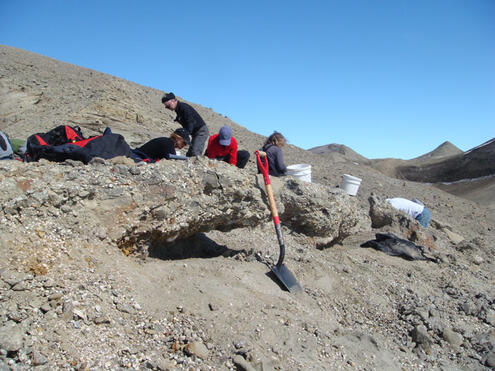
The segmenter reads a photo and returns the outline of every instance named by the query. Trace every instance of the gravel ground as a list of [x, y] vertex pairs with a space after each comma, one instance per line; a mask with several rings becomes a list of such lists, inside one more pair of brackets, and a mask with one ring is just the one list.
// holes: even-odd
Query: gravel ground
[[[332, 187], [340, 184], [344, 172], [364, 179], [356, 197], [361, 210], [370, 213], [369, 195], [421, 198], [432, 212], [433, 222], [426, 230], [417, 232], [418, 241], [429, 241], [428, 249], [436, 261], [409, 261], [359, 246], [379, 232], [405, 233], [417, 230], [396, 220], [389, 226], [355, 233], [336, 244], [324, 247], [313, 237], [282, 227], [287, 249], [286, 264], [304, 289], [299, 295], [283, 290], [268, 268], [278, 257], [278, 245], [271, 221], [226, 232], [215, 230], [198, 234], [181, 242], [176, 253], [157, 257], [125, 256], [114, 240], [95, 227], [93, 210], [79, 208], [85, 195], [75, 194], [73, 206], [38, 208], [35, 203], [23, 204], [14, 198], [2, 204], [0, 238], [0, 369], [63, 369], [262, 370], [416, 370], [486, 370], [495, 368], [495, 271], [494, 267], [495, 221], [489, 208], [424, 184], [391, 178], [342, 155], [326, 157], [289, 145], [283, 149], [287, 163], [311, 163], [313, 181]], [[0, 125], [12, 138], [21, 138], [66, 123], [79, 125], [87, 135], [103, 131], [108, 126], [125, 137], [131, 145], [139, 144], [156, 135], [168, 135], [177, 125], [160, 104], [161, 91], [2, 45], [0, 49]], [[242, 149], [255, 150], [264, 139], [208, 108], [196, 106], [213, 132], [225, 124], [231, 125]], [[15, 181], [28, 200], [33, 198], [20, 163], [19, 172], [0, 171], [1, 182]], [[42, 164], [53, 169], [53, 177], [65, 176], [68, 166]], [[245, 172], [254, 176], [256, 170], [252, 158]], [[118, 219], [115, 223], [124, 226], [127, 221]], [[11, 204], [23, 210], [9, 208]]]

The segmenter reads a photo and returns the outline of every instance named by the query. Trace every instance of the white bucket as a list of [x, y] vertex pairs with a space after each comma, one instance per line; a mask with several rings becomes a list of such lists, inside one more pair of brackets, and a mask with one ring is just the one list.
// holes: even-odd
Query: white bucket
[[293, 164], [295, 165], [291, 165], [287, 166], [287, 175], [291, 175], [303, 181], [310, 182], [311, 182], [311, 165], [307, 164]]
[[342, 178], [342, 187], [344, 191], [348, 194], [352, 196], [356, 196], [360, 185], [362, 180], [362, 179], [346, 174], [344, 174]]

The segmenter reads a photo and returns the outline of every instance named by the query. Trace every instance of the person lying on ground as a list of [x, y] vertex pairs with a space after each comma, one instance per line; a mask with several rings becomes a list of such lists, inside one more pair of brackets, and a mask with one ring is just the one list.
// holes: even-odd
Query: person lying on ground
[[220, 133], [210, 136], [205, 154], [208, 158], [226, 162], [239, 168], [244, 168], [248, 161], [250, 156], [249, 152], [244, 150], [238, 150], [238, 144], [236, 139], [232, 135], [232, 129], [228, 126], [224, 126], [218, 131]]
[[169, 159], [171, 155], [176, 155], [176, 149], [182, 149], [187, 145], [191, 145], [189, 135], [185, 129], [179, 128], [172, 133], [169, 138], [165, 137], [160, 137], [152, 139], [140, 147], [132, 151], [143, 158], [149, 158], [154, 160]]
[[[273, 134], [268, 137], [264, 145], [260, 150], [266, 153], [266, 159], [262, 157], [262, 162], [268, 160], [269, 170], [269, 174], [273, 176], [284, 176], [287, 172], [287, 168], [284, 163], [283, 157], [282, 148], [286, 143], [285, 137], [280, 133], [275, 131]], [[258, 169], [259, 173], [261, 171]]]
[[418, 221], [423, 227], [427, 227], [427, 226], [431, 219], [431, 214], [429, 210], [425, 207], [423, 203], [416, 199], [410, 200], [403, 198], [390, 198], [385, 200], [392, 205], [394, 208], [410, 216]]
[[177, 115], [175, 121], [179, 122], [182, 126], [192, 137], [191, 144], [186, 155], [187, 157], [200, 156], [203, 154], [204, 147], [209, 135], [209, 131], [203, 119], [193, 107], [183, 102], [178, 101], [173, 93], [171, 92], [163, 95], [162, 100], [163, 105], [168, 109], [176, 112]]

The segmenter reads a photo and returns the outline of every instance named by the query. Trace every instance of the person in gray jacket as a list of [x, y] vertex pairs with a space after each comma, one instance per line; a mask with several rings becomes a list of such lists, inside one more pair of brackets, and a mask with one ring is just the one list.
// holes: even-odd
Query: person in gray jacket
[[177, 100], [173, 92], [163, 94], [162, 103], [168, 109], [176, 112], [177, 115], [175, 121], [179, 122], [182, 126], [192, 137], [191, 144], [186, 155], [187, 157], [202, 156], [206, 141], [209, 137], [209, 131], [203, 119], [192, 106]]
[[[280, 133], [275, 131], [272, 135], [270, 135], [261, 149], [261, 151], [265, 152], [269, 167], [269, 174], [277, 177], [286, 175], [287, 171], [283, 158], [282, 147], [286, 144], [286, 140], [284, 136]], [[262, 158], [263, 164], [266, 159]]]

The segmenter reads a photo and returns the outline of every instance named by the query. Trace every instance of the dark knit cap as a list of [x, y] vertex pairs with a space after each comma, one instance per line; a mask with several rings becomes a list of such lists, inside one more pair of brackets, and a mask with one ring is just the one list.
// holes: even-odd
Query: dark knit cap
[[191, 145], [191, 143], [188, 131], [183, 128], [178, 128], [180, 129], [177, 129], [173, 132], [183, 138], [185, 142], [187, 145]]
[[175, 93], [169, 92], [171, 93], [167, 93], [163, 95], [162, 99], [162, 103], [164, 103], [169, 100], [174, 99], [176, 99], [175, 95], [173, 94]]

